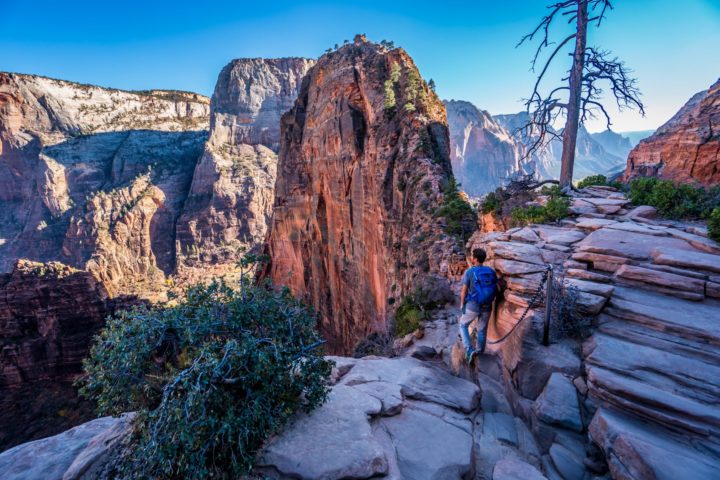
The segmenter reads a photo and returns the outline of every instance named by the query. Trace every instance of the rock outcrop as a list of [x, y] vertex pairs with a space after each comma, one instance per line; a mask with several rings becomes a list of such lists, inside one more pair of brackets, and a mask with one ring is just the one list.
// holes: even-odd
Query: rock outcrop
[[651, 136], [643, 140], [633, 149], [628, 158], [625, 173], [625, 180], [640, 176], [655, 176], [680, 182], [689, 182], [707, 186], [714, 186], [720, 184], [720, 134], [718, 129], [720, 124], [720, 80], [707, 90], [694, 95], [674, 116]]
[[232, 61], [220, 72], [211, 103], [210, 137], [196, 167], [183, 212], [177, 223], [177, 248], [182, 264], [201, 268], [208, 263], [223, 263], [236, 260], [241, 249], [248, 250], [264, 242], [271, 216], [280, 136], [280, 116], [291, 108], [296, 98], [303, 77], [315, 61], [301, 58], [277, 59], [240, 59]]
[[[166, 91], [129, 92], [84, 85], [34, 76], [2, 73], [0, 79], [0, 224], [0, 270], [8, 271], [20, 257], [40, 261], [62, 261], [78, 268], [91, 270], [114, 291], [120, 278], [139, 281], [153, 269], [173, 271], [175, 262], [173, 235], [175, 221], [182, 207], [195, 163], [201, 152], [208, 124], [208, 99], [196, 94]], [[138, 189], [135, 185], [143, 174], [152, 187]]]
[[507, 179], [519, 174], [527, 174], [535, 171], [534, 162], [525, 156], [525, 146], [495, 120], [488, 112], [480, 110], [470, 103], [465, 101], [450, 100], [444, 102], [446, 106], [451, 145], [451, 158], [454, 175], [469, 195], [480, 196], [497, 188], [505, 183]]
[[322, 56], [305, 78], [295, 107], [282, 118], [280, 151], [273, 218], [267, 246], [271, 261], [266, 274], [277, 284], [288, 285], [293, 293], [307, 299], [321, 315], [321, 330], [333, 352], [349, 352], [361, 338], [375, 331], [385, 331], [394, 306], [419, 286], [432, 291], [444, 291], [449, 257], [460, 248], [456, 239], [444, 233], [444, 219], [434, 214], [443, 201], [443, 190], [452, 178], [444, 105], [423, 81], [411, 58], [401, 49], [387, 49], [357, 36], [355, 42]]
[[0, 425], [0, 449], [34, 438], [55, 433], [89, 418], [92, 408], [79, 400], [71, 383], [81, 373], [82, 361], [87, 355], [91, 340], [104, 323], [105, 317], [112, 312], [113, 306], [103, 285], [88, 272], [76, 270], [58, 263], [44, 264], [20, 260], [10, 274], [0, 275]]

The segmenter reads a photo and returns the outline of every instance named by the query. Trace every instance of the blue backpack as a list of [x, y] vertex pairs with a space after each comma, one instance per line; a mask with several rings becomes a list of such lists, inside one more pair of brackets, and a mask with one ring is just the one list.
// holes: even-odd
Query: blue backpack
[[468, 297], [468, 301], [473, 301], [482, 306], [490, 303], [494, 300], [497, 290], [497, 278], [493, 269], [485, 266], [477, 266], [471, 268], [472, 280], [472, 287]]

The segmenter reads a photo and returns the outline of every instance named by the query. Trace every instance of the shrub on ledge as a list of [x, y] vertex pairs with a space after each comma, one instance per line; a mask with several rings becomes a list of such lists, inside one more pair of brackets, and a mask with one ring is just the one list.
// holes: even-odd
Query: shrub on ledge
[[254, 286], [245, 278], [237, 290], [221, 282], [189, 288], [185, 299], [172, 306], [149, 308], [139, 307], [110, 319], [85, 363], [86, 375], [81, 381], [83, 395], [97, 400], [99, 413], [105, 415], [137, 410], [133, 434], [108, 474], [110, 478], [237, 478], [251, 469], [255, 453], [266, 438], [279, 430], [289, 417], [301, 410], [311, 410], [326, 399], [331, 364], [323, 358], [314, 315], [285, 289], [279, 292], [262, 286]]

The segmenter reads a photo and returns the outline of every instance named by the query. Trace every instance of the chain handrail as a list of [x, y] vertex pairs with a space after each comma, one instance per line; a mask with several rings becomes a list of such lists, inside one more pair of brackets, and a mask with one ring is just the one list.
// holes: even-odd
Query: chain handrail
[[486, 341], [486, 344], [492, 344], [492, 345], [500, 343], [507, 339], [517, 328], [525, 319], [530, 309], [533, 308], [538, 299], [549, 276], [549, 273], [552, 269], [552, 265], [548, 264], [544, 273], [543, 272], [543, 277], [537, 289], [517, 323], [505, 334], [499, 339], [492, 341]]

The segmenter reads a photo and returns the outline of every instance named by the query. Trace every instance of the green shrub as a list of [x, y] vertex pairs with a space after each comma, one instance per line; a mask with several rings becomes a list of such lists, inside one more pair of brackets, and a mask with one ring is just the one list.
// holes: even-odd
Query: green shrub
[[685, 184], [676, 184], [669, 180], [663, 180], [653, 177], [645, 177], [631, 180], [629, 188], [629, 198], [635, 205], [649, 205], [657, 208], [661, 215], [672, 218], [707, 218], [715, 207], [720, 206], [720, 187], [715, 187], [709, 190], [698, 188]]
[[244, 278], [237, 290], [221, 282], [191, 287], [175, 306], [139, 307], [121, 313], [109, 320], [84, 364], [86, 375], [80, 382], [82, 394], [97, 401], [99, 415], [114, 415], [128, 411], [137, 411], [133, 433], [109, 475], [113, 478], [238, 478], [250, 470], [256, 450], [296, 412], [313, 408], [325, 401], [331, 364], [323, 358], [314, 314], [292, 297], [287, 289], [278, 292], [267, 285], [256, 286]]
[[498, 212], [500, 208], [500, 201], [498, 195], [494, 192], [489, 192], [483, 200], [481, 209], [483, 214], [494, 212]]
[[429, 318], [428, 314], [412, 295], [405, 296], [397, 309], [395, 315], [395, 336], [400, 337], [404, 336], [416, 330], [421, 327], [421, 323]]
[[599, 174], [598, 175], [594, 175], [586, 177], [577, 184], [579, 189], [585, 188], [591, 186], [607, 186], [608, 182], [606, 176]]
[[455, 179], [451, 179], [443, 192], [443, 205], [435, 212], [436, 216], [444, 217], [446, 221], [445, 233], [454, 236], [464, 243], [469, 239], [476, 227], [477, 217], [477, 213], [467, 200], [461, 196], [459, 188]]
[[708, 233], [710, 238], [719, 243], [720, 243], [720, 207], [715, 207], [712, 211], [708, 219]]
[[534, 223], [541, 223], [556, 222], [570, 214], [569, 205], [569, 200], [563, 195], [561, 189], [556, 185], [549, 187], [543, 187], [542, 193], [549, 197], [544, 205], [530, 205], [526, 207], [516, 207], [511, 210], [510, 217], [510, 222], [512, 226], [522, 226]]

